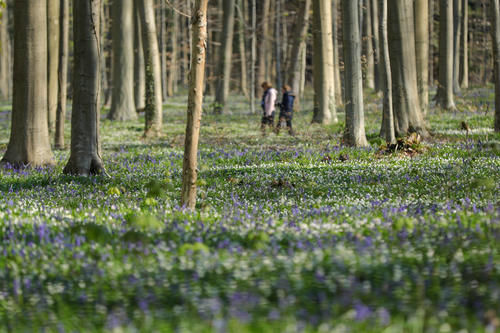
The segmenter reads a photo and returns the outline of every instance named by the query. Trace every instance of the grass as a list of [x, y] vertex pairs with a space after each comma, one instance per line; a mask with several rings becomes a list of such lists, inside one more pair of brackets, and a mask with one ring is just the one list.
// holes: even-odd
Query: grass
[[[233, 98], [230, 115], [216, 116], [206, 110], [201, 131], [198, 203], [197, 212], [186, 212], [178, 206], [185, 124], [185, 97], [171, 98], [165, 106], [163, 137], [153, 141], [142, 141], [142, 120], [120, 123], [103, 120], [101, 126], [104, 161], [110, 178], [83, 178], [61, 175], [69, 151], [56, 151], [57, 166], [32, 170], [2, 169], [0, 177], [0, 331], [66, 330], [73, 331], [271, 332], [282, 330], [289, 332], [491, 332], [499, 329], [500, 287], [500, 163], [498, 145], [500, 137], [492, 132], [493, 114], [480, 108], [492, 100], [489, 91], [479, 89], [470, 91], [459, 104], [471, 106], [449, 114], [433, 109], [427, 118], [433, 136], [423, 146], [420, 155], [382, 154], [377, 136], [380, 120], [380, 101], [371, 93], [366, 103], [367, 134], [372, 146], [361, 150], [340, 146], [343, 123], [325, 126], [311, 125], [311, 103], [307, 101], [303, 111], [294, 115], [295, 138], [285, 134], [262, 137], [259, 128], [260, 115], [251, 115], [243, 98]], [[0, 121], [0, 151], [4, 152], [8, 138], [8, 107], [1, 107]], [[473, 131], [467, 138], [460, 128], [460, 123], [467, 120]]]

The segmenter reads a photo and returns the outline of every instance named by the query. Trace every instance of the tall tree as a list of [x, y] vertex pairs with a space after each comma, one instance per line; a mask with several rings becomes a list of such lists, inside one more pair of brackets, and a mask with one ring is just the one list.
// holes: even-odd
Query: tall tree
[[[332, 0], [332, 28], [333, 46], [334, 78], [335, 96], [335, 100], [338, 105], [342, 105], [343, 101], [342, 89], [340, 69], [340, 59], [338, 37], [338, 6], [341, 0]], [[305, 51], [305, 45], [304, 48]]]
[[218, 64], [218, 80], [216, 94], [214, 111], [217, 113], [222, 113], [227, 110], [227, 98], [229, 94], [231, 75], [234, 28], [235, 4], [235, 0], [223, 0], [223, 4], [224, 8], [223, 13], [223, 24], [222, 41], [221, 52]]
[[159, 50], [156, 29], [154, 6], [154, 0], [138, 0], [138, 6], [141, 26], [143, 45], [143, 49], [145, 68], [146, 95], [145, 106], [145, 131], [144, 136], [148, 137], [152, 136], [156, 136], [160, 134], [162, 123], [162, 97], [161, 70]]
[[276, 0], [275, 13], [275, 36], [274, 40], [275, 44], [275, 60], [276, 82], [278, 89], [282, 86], [281, 63], [281, 54], [282, 48], [281, 33], [281, 19], [282, 15], [281, 10], [281, 0]]
[[374, 54], [374, 64], [375, 86], [375, 91], [379, 92], [383, 89], [382, 76], [382, 70], [383, 71], [380, 58], [381, 58], [380, 34], [379, 28], [380, 24], [379, 11], [379, 7], [378, 0], [368, 0], [371, 1], [372, 28], [373, 38], [372, 38]]
[[261, 28], [259, 34], [258, 62], [258, 66], [256, 88], [266, 81], [268, 72], [267, 67], [267, 55], [269, 51], [269, 42], [268, 38], [269, 34], [269, 24], [270, 0], [262, 0], [258, 3], [262, 3], [261, 9], [261, 15], [259, 20]]
[[329, 0], [313, 0], [313, 43], [314, 47], [313, 64], [314, 88], [314, 109], [313, 122], [325, 124], [338, 121], [335, 108], [335, 96], [334, 81], [332, 28], [331, 17], [331, 5]]
[[496, 133], [500, 132], [500, 0], [491, 0], [492, 30], [494, 58], [494, 65], [495, 73], [494, 71], [495, 81], [495, 112], [494, 129]]
[[245, 25], [246, 1], [242, 0], [238, 0], [238, 4], [236, 8], [238, 9], [238, 41], [240, 61], [240, 87], [241, 91], [247, 98], [249, 97], [248, 88], [247, 81], [248, 83], [247, 74], [247, 62], [246, 53], [245, 36], [246, 32]]
[[47, 116], [47, 9], [47, 1], [18, 0], [14, 1], [14, 73], [12, 117], [10, 140], [2, 162], [20, 166], [26, 165], [37, 166], [53, 164], [54, 162], [49, 140]]
[[343, 44], [345, 64], [345, 89], [346, 121], [346, 127], [344, 137], [345, 142], [351, 146], [361, 147], [368, 145], [365, 134], [364, 122], [363, 83], [361, 63], [361, 39], [359, 19], [359, 7], [356, 1], [348, 0], [343, 0], [343, 31], [344, 40]]
[[74, 72], [73, 81], [74, 93], [71, 126], [71, 150], [70, 157], [63, 171], [67, 174], [73, 174], [82, 176], [97, 175], [105, 172], [100, 154], [99, 135], [99, 111], [100, 77], [99, 55], [100, 49], [99, 38], [100, 18], [100, 0], [74, 0], [73, 9], [74, 22], [73, 26], [74, 46]]
[[363, 10], [365, 19], [363, 21], [364, 30], [365, 32], [364, 45], [366, 61], [366, 86], [371, 89], [375, 89], [375, 71], [374, 67], [375, 63], [374, 60], [373, 37], [371, 7], [371, 0], [366, 0], [365, 5]]
[[134, 94], [135, 110], [144, 110], [145, 106], [146, 84], [145, 61], [144, 56], [143, 35], [142, 30], [144, 29], [140, 15], [140, 7], [142, 0], [133, 0], [134, 4], [134, 74]]
[[2, 13], [2, 19], [0, 23], [0, 100], [5, 101], [11, 98], [11, 91], [12, 73], [11, 67], [12, 63], [11, 50], [11, 37], [9, 33], [9, 29], [8, 11], [11, 9], [8, 7], [4, 7]]
[[181, 200], [181, 205], [194, 210], [196, 203], [197, 160], [199, 133], [201, 123], [203, 96], [203, 85], [205, 69], [207, 26], [207, 21], [206, 17], [208, 0], [195, 0], [194, 16], [192, 21], [193, 29], [193, 40], [196, 46], [191, 49], [193, 50], [191, 68], [188, 100], [187, 121], [183, 168]]
[[429, 19], [428, 0], [415, 0], [414, 4], [415, 8], [415, 32], [416, 54], [417, 76], [417, 82], [420, 105], [423, 113], [426, 114], [428, 107], [428, 97], [429, 99], [428, 91], [429, 81], [428, 83], [429, 45]]
[[252, 11], [251, 18], [252, 31], [251, 44], [251, 79], [250, 102], [251, 112], [252, 114], [256, 113], [255, 108], [255, 99], [256, 85], [257, 87], [256, 80], [256, 59], [257, 55], [256, 48], [257, 39], [256, 22], [256, 0], [251, 0], [251, 8], [252, 6], [251, 13]]
[[62, 150], [65, 146], [64, 137], [64, 130], [67, 102], [67, 87], [68, 65], [69, 32], [69, 0], [60, 0], [60, 29], [59, 52], [58, 84], [58, 92], [59, 90], [56, 117], [55, 140], [55, 147]]
[[178, 67], [178, 55], [179, 51], [178, 42], [179, 20], [178, 15], [175, 10], [170, 11], [171, 30], [170, 39], [169, 37], [170, 45], [170, 51], [168, 72], [167, 81], [167, 95], [172, 96], [177, 93]]
[[53, 134], [55, 130], [58, 93], [59, 43], [59, 37], [60, 31], [59, 24], [60, 14], [59, 10], [60, 4], [60, 0], [46, 0], [47, 6], [47, 27], [48, 69], [47, 96], [48, 100], [48, 116], [49, 132]]
[[110, 112], [108, 116], [109, 119], [122, 121], [136, 119], [137, 117], [134, 98], [134, 51], [133, 46], [134, 26], [133, 1], [114, 1], [112, 7], [112, 30], [113, 64], [112, 62], [113, 76], [112, 103]]
[[442, 109], [451, 110], [455, 109], [455, 106], [453, 92], [453, 35], [453, 1], [445, 1], [443, 0], [439, 2], [440, 12], [439, 55], [439, 72], [437, 100]]
[[460, 75], [460, 56], [461, 46], [462, 20], [462, 0], [453, 0], [453, 27], [454, 31], [453, 54], [453, 90], [454, 94], [458, 94], [460, 91], [459, 77]]
[[468, 0], [462, 0], [462, 34], [461, 32], [462, 40], [462, 49], [460, 61], [460, 87], [466, 89], [469, 85], [469, 64], [468, 66], [469, 59], [468, 55], [469, 49], [469, 43], [468, 39], [469, 29], [468, 19], [469, 15], [469, 7]]
[[423, 135], [427, 135], [422, 113], [420, 107], [417, 84], [414, 19], [413, 8], [413, 0], [388, 0], [389, 44], [392, 81], [393, 103], [393, 107], [395, 122], [395, 130], [396, 136], [403, 136], [411, 132], [416, 132]]

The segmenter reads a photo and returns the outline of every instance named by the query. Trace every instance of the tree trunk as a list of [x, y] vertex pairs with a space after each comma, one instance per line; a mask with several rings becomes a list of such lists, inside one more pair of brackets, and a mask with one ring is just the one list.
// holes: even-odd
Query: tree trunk
[[144, 137], [154, 137], [159, 135], [162, 127], [162, 96], [161, 73], [161, 68], [155, 20], [154, 4], [154, 0], [137, 0], [138, 4], [142, 35], [143, 45], [143, 52], [145, 67], [146, 90], [145, 93], [146, 97], [145, 102], [145, 128]]
[[101, 24], [100, 28], [101, 32], [101, 69], [102, 85], [101, 89], [102, 93], [102, 105], [109, 107], [111, 105], [112, 95], [112, 81], [111, 83], [112, 75], [111, 70], [112, 56], [112, 51], [109, 24], [111, 15], [110, 12], [110, 5], [105, 2], [101, 0]]
[[227, 111], [227, 98], [229, 94], [231, 75], [233, 43], [234, 27], [235, 0], [224, 0], [223, 3], [224, 8], [222, 40], [221, 52], [218, 65], [218, 79], [214, 111], [215, 113], [220, 114]]
[[144, 27], [141, 21], [139, 8], [140, 4], [143, 0], [134, 0], [134, 72], [134, 97], [135, 107], [136, 111], [141, 111], [145, 109], [146, 82], [145, 63], [144, 54], [143, 35], [142, 31]]
[[158, 8], [159, 12], [159, 24], [160, 30], [159, 43], [161, 70], [160, 69], [161, 75], [162, 96], [162, 100], [166, 100], [168, 96], [167, 85], [168, 80], [167, 61], [167, 49], [166, 51], [167, 43], [167, 33], [166, 6], [166, 1], [161, 0]]
[[194, 209], [196, 204], [197, 159], [200, 126], [202, 114], [203, 92], [206, 50], [207, 26], [207, 21], [206, 17], [208, 0], [196, 0], [194, 11], [195, 15], [192, 20], [193, 28], [193, 39], [196, 45], [193, 50], [189, 89], [185, 146], [183, 164], [183, 174], [181, 198], [181, 206], [185, 206], [190, 209]]
[[53, 164], [54, 162], [49, 140], [47, 116], [48, 111], [47, 106], [47, 2], [40, 0], [36, 1], [28, 0], [16, 0], [14, 4], [14, 75], [12, 115], [10, 140], [2, 162], [18, 166], [28, 165], [32, 167]]
[[258, 53], [258, 69], [257, 76], [256, 89], [268, 78], [267, 63], [267, 54], [269, 49], [268, 45], [269, 25], [270, 0], [261, 0], [262, 2], [261, 28], [260, 35]]
[[276, 84], [279, 91], [282, 86], [281, 67], [281, 56], [282, 58], [281, 51], [282, 46], [281, 33], [281, 15], [282, 17], [281, 8], [281, 0], [276, 0], [275, 15], [275, 38], [274, 42], [275, 46], [275, 58]]
[[343, 105], [343, 98], [341, 81], [340, 77], [340, 61], [338, 37], [338, 10], [339, 0], [332, 0], [332, 31], [333, 39], [334, 73], [334, 80], [335, 96], [335, 100], [337, 105]]
[[492, 24], [493, 50], [494, 57], [495, 95], [495, 113], [494, 128], [495, 132], [500, 133], [500, 0], [491, 0], [491, 20]]
[[455, 109], [455, 106], [453, 94], [453, 16], [453, 0], [447, 1], [440, 1], [440, 28], [439, 51], [439, 79], [437, 97], [438, 104], [444, 109], [449, 110]]
[[300, 110], [300, 81], [302, 65], [301, 58], [307, 36], [307, 31], [308, 31], [311, 0], [305, 0], [302, 3], [298, 13], [297, 21], [294, 25], [293, 39], [289, 65], [287, 70], [288, 76], [287, 81], [296, 95], [294, 106], [295, 109]]
[[[434, 86], [434, 47], [432, 42], [430, 42], [429, 45], [429, 60], [428, 67], [429, 65], [428, 76], [428, 81], [430, 86]], [[429, 18], [429, 41], [434, 41], [433, 40], [434, 30], [434, 1], [432, 0], [428, 0]], [[469, 0], [464, 0], [467, 1]]]
[[173, 96], [177, 91], [178, 69], [178, 41], [179, 21], [177, 13], [172, 9], [171, 14], [172, 30], [170, 38], [171, 48], [169, 60], [169, 71], [167, 87], [167, 96]]
[[468, 21], [468, 15], [469, 9], [468, 0], [462, 0], [462, 12], [463, 10], [462, 19], [462, 49], [460, 63], [460, 87], [466, 89], [468, 88], [469, 84], [469, 67], [468, 63], [469, 59], [468, 55], [469, 51], [468, 34], [469, 34]]
[[59, 7], [60, 5], [59, 0], [47, 0], [47, 35], [48, 69], [47, 93], [48, 105], [48, 117], [49, 133], [53, 134], [55, 131], [58, 94], [58, 83], [59, 39], [59, 20], [60, 16]]
[[373, 39], [372, 38], [374, 53], [374, 65], [375, 87], [375, 91], [378, 92], [382, 91], [383, 87], [382, 79], [381, 77], [383, 69], [381, 67], [381, 53], [379, 25], [379, 7], [378, 0], [371, 0], [372, 27]]
[[345, 143], [351, 146], [360, 147], [368, 145], [365, 134], [364, 121], [363, 85], [361, 62], [361, 37], [359, 27], [359, 7], [356, 1], [348, 0], [343, 0], [343, 34], [344, 38], [343, 43], [345, 66], [346, 126], [344, 137]]
[[256, 59], [257, 55], [256, 48], [257, 39], [256, 32], [256, 0], [251, 0], [252, 10], [251, 18], [252, 24], [252, 28], [251, 51], [251, 80], [250, 101], [251, 113], [254, 114], [256, 113], [255, 106], [255, 99], [256, 85], [257, 87], [256, 80]]
[[383, 108], [383, 114], [381, 134], [385, 139], [388, 144], [392, 144], [396, 142], [395, 133], [393, 108], [391, 67], [389, 49], [387, 22], [388, 11], [387, 4], [387, 0], [380, 0], [380, 19], [379, 34], [381, 41], [380, 47], [381, 53], [380, 59], [381, 63], [381, 82], [384, 93]]
[[364, 17], [365, 17], [363, 25], [364, 25], [365, 37], [363, 38], [365, 51], [366, 55], [366, 87], [371, 89], [375, 89], [375, 80], [374, 61], [373, 38], [372, 22], [371, 9], [371, 0], [366, 0], [366, 4], [364, 10], [365, 14]]
[[58, 149], [64, 149], [65, 145], [64, 138], [64, 128], [66, 115], [67, 97], [67, 86], [68, 64], [69, 34], [69, 0], [60, 0], [60, 29], [59, 52], [58, 84], [58, 92], [59, 90], [56, 118], [55, 141], [55, 147]]
[[396, 136], [404, 136], [412, 132], [416, 132], [424, 136], [427, 135], [423, 118], [420, 107], [417, 84], [416, 64], [415, 37], [413, 10], [413, 0], [388, 0], [389, 44], [392, 81], [393, 103], [393, 107], [395, 122], [395, 130]]
[[462, 30], [462, 0], [453, 0], [454, 2], [453, 6], [454, 10], [453, 18], [454, 34], [453, 63], [453, 93], [457, 95], [460, 91], [459, 77], [460, 69], [461, 34]]
[[316, 123], [327, 124], [338, 121], [335, 108], [335, 96], [333, 64], [333, 45], [332, 34], [331, 11], [331, 5], [329, 0], [313, 0], [313, 13], [314, 17], [313, 24], [313, 42], [314, 46], [313, 67], [315, 101], [314, 104], [314, 113], [312, 122]]
[[100, 155], [99, 134], [99, 107], [100, 81], [99, 50], [100, 46], [98, 38], [99, 34], [99, 28], [100, 0], [74, 0], [73, 9], [74, 25], [73, 29], [74, 43], [74, 95], [71, 125], [71, 151], [69, 160], [63, 171], [64, 173], [82, 176], [97, 175], [105, 173], [103, 163]]
[[114, 1], [112, 7], [112, 16], [113, 14], [112, 27], [113, 59], [112, 69], [113, 75], [112, 106], [108, 118], [112, 120], [124, 121], [136, 119], [137, 116], [134, 99], [134, 48], [133, 50], [134, 29], [133, 1]]
[[426, 114], [428, 109], [428, 88], [429, 84], [428, 80], [429, 48], [429, 21], [428, 0], [415, 0], [414, 4], [415, 8], [415, 32], [416, 54], [417, 78], [417, 82], [420, 105], [423, 113]]
[[238, 41], [239, 45], [240, 65], [240, 73], [241, 71], [240, 80], [240, 86], [241, 92], [245, 97], [249, 98], [248, 88], [247, 81], [248, 83], [247, 72], [247, 60], [246, 56], [245, 35], [246, 34], [245, 27], [244, 0], [238, 0]]
[[11, 40], [8, 27], [8, 11], [10, 10], [9, 6], [2, 9], [2, 21], [0, 25], [0, 101], [8, 101], [11, 97], [11, 93], [12, 71], [11, 67], [12, 63], [11, 50]]

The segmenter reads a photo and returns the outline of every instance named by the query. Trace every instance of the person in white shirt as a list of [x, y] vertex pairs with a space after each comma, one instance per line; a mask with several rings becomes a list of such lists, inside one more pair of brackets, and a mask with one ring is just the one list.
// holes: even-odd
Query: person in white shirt
[[262, 83], [261, 87], [263, 88], [264, 92], [262, 99], [261, 104], [263, 110], [263, 114], [261, 122], [261, 129], [264, 136], [266, 133], [266, 127], [273, 129], [274, 123], [275, 104], [277, 99], [277, 94], [278, 94], [277, 90], [272, 87], [272, 84], [266, 81]]

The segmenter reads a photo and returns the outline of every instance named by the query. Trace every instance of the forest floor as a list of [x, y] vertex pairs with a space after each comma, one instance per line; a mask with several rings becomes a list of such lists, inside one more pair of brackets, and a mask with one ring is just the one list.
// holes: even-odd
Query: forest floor
[[[102, 120], [101, 134], [104, 162], [110, 177], [79, 178], [61, 175], [70, 151], [55, 151], [57, 165], [46, 169], [0, 169], [0, 331], [50, 331], [189, 332], [493, 332], [500, 329], [500, 136], [492, 131], [494, 108], [492, 89], [475, 88], [458, 100], [458, 112], [448, 113], [433, 108], [426, 117], [432, 137], [422, 142], [408, 139], [398, 152], [388, 153], [378, 135], [381, 117], [380, 98], [367, 93], [366, 125], [370, 148], [356, 149], [341, 146], [344, 113], [338, 112], [339, 124], [324, 126], [310, 124], [312, 103], [305, 101], [304, 110], [294, 115], [295, 137], [287, 134], [261, 136], [260, 114], [250, 114], [248, 103], [240, 96], [231, 97], [231, 114], [219, 116], [211, 115], [207, 98], [201, 129], [198, 210], [193, 213], [179, 209], [186, 97], [170, 98], [165, 105], [163, 137], [152, 141], [142, 141], [143, 120], [119, 123]], [[0, 154], [4, 154], [9, 138], [10, 105], [0, 106]], [[460, 128], [463, 121], [470, 126], [469, 134]], [[66, 135], [69, 144], [69, 122]]]

